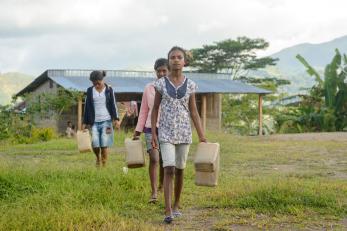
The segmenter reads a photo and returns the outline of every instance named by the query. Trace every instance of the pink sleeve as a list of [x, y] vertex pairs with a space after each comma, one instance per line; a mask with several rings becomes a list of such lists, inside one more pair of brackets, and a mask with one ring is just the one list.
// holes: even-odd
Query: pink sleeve
[[149, 92], [148, 87], [149, 86], [145, 87], [144, 92], [142, 98], [142, 99], [139, 116], [138, 115], [138, 120], [137, 125], [135, 130], [139, 132], [143, 132], [144, 127], [146, 122], [149, 110], [148, 104], [148, 100], [147, 100]]

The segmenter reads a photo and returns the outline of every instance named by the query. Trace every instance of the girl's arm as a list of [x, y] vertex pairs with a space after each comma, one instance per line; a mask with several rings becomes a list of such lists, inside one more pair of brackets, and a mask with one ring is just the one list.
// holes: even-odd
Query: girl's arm
[[155, 91], [155, 95], [154, 104], [152, 109], [151, 118], [152, 141], [152, 145], [153, 149], [157, 149], [159, 148], [159, 144], [157, 142], [157, 134], [156, 129], [157, 131], [156, 124], [157, 124], [159, 107], [161, 102], [161, 95], [156, 89]]
[[111, 87], [112, 98], [113, 96], [113, 101], [114, 105], [111, 106], [113, 106], [115, 111], [114, 120], [118, 121], [119, 123], [119, 117], [117, 103], [115, 96], [115, 93], [113, 89]]
[[197, 131], [197, 133], [199, 137], [199, 141], [202, 142], [207, 142], [206, 138], [205, 137], [204, 132], [201, 125], [201, 122], [199, 114], [197, 110], [196, 103], [195, 95], [194, 93], [190, 95], [189, 104], [189, 108], [194, 125]]
[[134, 132], [133, 139], [139, 139], [136, 137], [140, 136], [141, 132], [143, 132], [144, 127], [147, 119], [149, 110], [148, 103], [148, 88], [145, 88], [142, 99], [139, 116], [138, 115], [138, 120], [137, 125]]
[[111, 87], [111, 92], [112, 96], [110, 97], [113, 97], [113, 101], [114, 105], [111, 105], [114, 107], [115, 113], [113, 120], [113, 125], [114, 123], [115, 128], [119, 129], [120, 128], [120, 124], [118, 110], [117, 104], [115, 96], [115, 93], [113, 89]]
[[83, 112], [84, 110], [82, 125], [81, 129], [83, 130], [88, 129], [89, 125], [87, 123], [87, 110], [89, 110], [88, 106], [87, 105], [88, 89], [87, 90], [87, 94], [85, 98], [84, 107], [84, 108]]

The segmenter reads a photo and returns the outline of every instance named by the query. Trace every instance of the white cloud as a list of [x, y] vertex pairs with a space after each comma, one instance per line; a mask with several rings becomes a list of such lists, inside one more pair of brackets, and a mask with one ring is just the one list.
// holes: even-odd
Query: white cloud
[[108, 69], [152, 68], [152, 62], [158, 57], [164, 57], [171, 46], [178, 45], [188, 48], [192, 48], [222, 40], [239, 36], [258, 37], [264, 38], [270, 42], [270, 48], [262, 54], [269, 54], [289, 46], [305, 42], [323, 42], [347, 34], [345, 27], [347, 2], [343, 0], [237, 0], [182, 0], [170, 1], [148, 0], [139, 1], [129, 0], [70, 1], [66, 0], [55, 1], [51, 0], [0, 0], [0, 72], [14, 70], [33, 74], [37, 74], [48, 68], [96, 68], [101, 67]]

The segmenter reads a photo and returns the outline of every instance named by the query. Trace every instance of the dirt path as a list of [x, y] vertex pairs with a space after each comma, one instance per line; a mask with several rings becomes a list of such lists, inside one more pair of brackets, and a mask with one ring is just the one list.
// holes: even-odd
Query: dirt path
[[346, 141], [347, 143], [347, 132], [333, 132], [327, 133], [329, 132], [325, 132], [323, 133], [308, 133], [288, 134], [279, 134], [267, 136], [262, 137], [262, 138], [272, 140], [286, 141], [290, 140], [297, 141]]

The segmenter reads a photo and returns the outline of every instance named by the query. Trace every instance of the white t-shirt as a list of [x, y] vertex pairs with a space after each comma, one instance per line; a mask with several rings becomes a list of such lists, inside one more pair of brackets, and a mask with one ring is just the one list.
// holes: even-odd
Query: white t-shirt
[[101, 122], [109, 120], [111, 120], [111, 116], [108, 111], [106, 105], [106, 97], [105, 93], [106, 87], [100, 92], [98, 92], [93, 86], [93, 98], [95, 113], [95, 122]]

